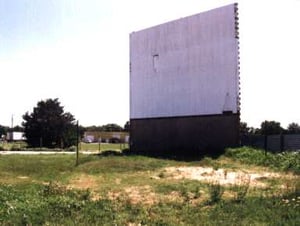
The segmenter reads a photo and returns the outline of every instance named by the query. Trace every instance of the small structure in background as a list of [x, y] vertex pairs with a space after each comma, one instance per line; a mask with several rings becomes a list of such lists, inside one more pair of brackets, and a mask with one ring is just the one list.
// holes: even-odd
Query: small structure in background
[[101, 132], [93, 131], [89, 131], [84, 133], [83, 142], [90, 143], [98, 142], [107, 143], [128, 143], [129, 139], [129, 133], [127, 132]]
[[25, 141], [26, 139], [24, 135], [24, 132], [8, 132], [7, 131], [6, 140], [10, 142], [15, 141]]

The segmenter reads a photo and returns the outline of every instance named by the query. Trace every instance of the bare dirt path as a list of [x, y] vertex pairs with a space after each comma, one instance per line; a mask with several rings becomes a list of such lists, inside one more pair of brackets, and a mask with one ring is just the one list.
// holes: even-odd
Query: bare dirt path
[[261, 180], [268, 178], [277, 178], [281, 176], [279, 173], [269, 172], [258, 172], [243, 170], [239, 170], [235, 171], [228, 169], [215, 169], [211, 167], [166, 167], [163, 172], [165, 178], [180, 179], [184, 179], [197, 180], [201, 181], [218, 183], [221, 185], [239, 185], [248, 184], [252, 187], [263, 187], [266, 185]]

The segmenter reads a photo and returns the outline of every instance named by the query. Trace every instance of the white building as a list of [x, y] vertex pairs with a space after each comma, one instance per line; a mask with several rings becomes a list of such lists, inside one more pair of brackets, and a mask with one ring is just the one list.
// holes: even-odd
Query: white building
[[26, 140], [24, 136], [24, 132], [7, 132], [6, 140], [11, 141], [19, 141]]

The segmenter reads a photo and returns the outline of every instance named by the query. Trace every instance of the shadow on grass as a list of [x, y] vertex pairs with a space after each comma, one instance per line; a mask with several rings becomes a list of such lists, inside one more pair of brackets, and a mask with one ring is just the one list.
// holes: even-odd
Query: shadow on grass
[[101, 157], [114, 156], [124, 156], [124, 155], [123, 151], [110, 150], [106, 150], [101, 152], [93, 155]]
[[194, 161], [199, 161], [206, 157], [211, 157], [212, 159], [216, 159], [220, 157], [224, 152], [225, 151], [211, 152], [212, 153], [206, 152], [202, 153], [198, 153], [184, 152], [187, 154], [177, 153], [158, 153], [154, 152], [148, 153], [134, 152], [129, 149], [124, 149], [121, 151], [111, 150], [107, 150], [100, 153], [95, 154], [95, 156], [101, 157], [114, 156], [143, 156], [155, 158], [159, 159], [172, 160], [189, 162]]

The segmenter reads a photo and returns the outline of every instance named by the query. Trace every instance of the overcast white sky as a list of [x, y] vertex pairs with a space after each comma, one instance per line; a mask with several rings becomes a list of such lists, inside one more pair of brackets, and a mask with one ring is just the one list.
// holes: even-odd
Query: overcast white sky
[[0, 85], [1, 89], [0, 124], [10, 126], [12, 114], [14, 118], [14, 125], [21, 124], [23, 113], [31, 111], [38, 101], [50, 98], [58, 98], [67, 111], [71, 112], [84, 126], [117, 123], [123, 126], [129, 117], [129, 33], [145, 28], [235, 2], [239, 3], [240, 24], [241, 90], [241, 120], [246, 122], [251, 126], [259, 127], [263, 120], [277, 120], [285, 127], [292, 122], [300, 123], [300, 79], [300, 0], [242, 0], [238, 1], [220, 0], [61, 0], [0, 0]]

